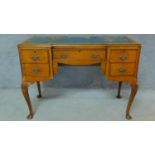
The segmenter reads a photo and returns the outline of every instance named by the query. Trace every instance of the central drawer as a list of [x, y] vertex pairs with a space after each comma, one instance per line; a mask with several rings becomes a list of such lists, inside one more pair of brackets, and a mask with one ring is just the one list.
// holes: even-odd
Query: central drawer
[[99, 61], [107, 59], [106, 58], [106, 50], [54, 50], [54, 59], [63, 60], [78, 60], [82, 61], [80, 60], [86, 61], [84, 60], [97, 61], [95, 60]]

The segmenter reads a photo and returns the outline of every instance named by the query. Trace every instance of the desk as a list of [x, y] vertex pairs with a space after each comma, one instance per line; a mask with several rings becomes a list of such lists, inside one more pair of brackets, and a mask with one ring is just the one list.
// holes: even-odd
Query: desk
[[57, 73], [59, 64], [64, 65], [80, 66], [87, 65], [99, 65], [103, 75], [105, 76], [107, 80], [118, 82], [118, 91], [117, 98], [121, 98], [121, 87], [123, 82], [129, 84], [131, 88], [131, 92], [127, 106], [126, 111], [126, 118], [131, 120], [130, 109], [131, 107], [138, 89], [138, 84], [137, 79], [138, 69], [141, 47], [140, 43], [129, 38], [125, 36], [116, 36], [92, 35], [80, 35], [82, 36], [70, 35], [52, 36], [48, 35], [44, 36], [39, 35], [31, 38], [19, 44], [18, 43], [18, 48], [21, 67], [22, 77], [22, 86], [21, 84], [22, 91], [29, 109], [29, 114], [27, 117], [28, 119], [32, 119], [34, 114], [31, 102], [28, 91], [28, 87], [33, 83], [37, 83], [38, 91], [39, 92], [38, 97], [42, 97], [41, 92], [40, 83], [45, 81], [52, 80]]

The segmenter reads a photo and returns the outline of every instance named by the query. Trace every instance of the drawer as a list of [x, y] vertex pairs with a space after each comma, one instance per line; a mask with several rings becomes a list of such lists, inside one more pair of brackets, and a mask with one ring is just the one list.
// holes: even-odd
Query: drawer
[[24, 73], [26, 76], [42, 77], [48, 77], [50, 75], [49, 64], [25, 64], [23, 65]]
[[113, 76], [120, 76], [124, 75], [127, 76], [131, 76], [135, 74], [135, 71], [136, 67], [135, 63], [111, 63], [110, 66], [110, 75]]
[[63, 60], [70, 59], [76, 59], [78, 57], [79, 51], [77, 50], [54, 50], [54, 54], [53, 55], [54, 59], [59, 59]]
[[122, 50], [119, 49], [115, 50], [111, 50], [110, 55], [110, 62], [136, 62], [137, 56], [137, 50]]
[[98, 60], [105, 60], [106, 58], [106, 50], [81, 50], [79, 55], [81, 55], [79, 56], [85, 59]]
[[55, 50], [54, 53], [54, 59], [65, 60], [102, 60], [106, 59], [106, 50]]
[[22, 63], [48, 63], [48, 50], [22, 50], [21, 53], [21, 59]]

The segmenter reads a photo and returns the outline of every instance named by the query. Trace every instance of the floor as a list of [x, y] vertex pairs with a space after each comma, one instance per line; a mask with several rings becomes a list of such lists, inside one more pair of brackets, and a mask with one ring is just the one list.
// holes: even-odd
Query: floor
[[[115, 97], [117, 90], [115, 89], [109, 89], [105, 90], [100, 88], [101, 89], [71, 89], [67, 88], [59, 89], [49, 88], [45, 88], [42, 90], [43, 94], [43, 98], [40, 99], [36, 98], [37, 92], [36, 88], [30, 87], [30, 94], [35, 114], [33, 121], [126, 121], [125, 116], [125, 110], [130, 92], [130, 90], [122, 90], [123, 99], [116, 99]], [[25, 101], [20, 90], [21, 89], [0, 89], [0, 121], [27, 121], [26, 116], [28, 112], [27, 106]], [[131, 113], [133, 117], [132, 121], [151, 121], [155, 120], [155, 90], [139, 90], [131, 110]]]

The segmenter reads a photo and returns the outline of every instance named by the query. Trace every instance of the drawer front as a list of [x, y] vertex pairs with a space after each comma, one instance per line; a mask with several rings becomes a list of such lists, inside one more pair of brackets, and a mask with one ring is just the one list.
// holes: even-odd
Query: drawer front
[[133, 76], [135, 74], [135, 70], [136, 66], [135, 63], [131, 63], [127, 64], [123, 63], [111, 63], [110, 66], [110, 75], [113, 76]]
[[48, 63], [48, 50], [22, 50], [21, 53], [21, 59], [22, 63]]
[[38, 77], [49, 77], [50, 73], [49, 66], [49, 64], [24, 64], [23, 66], [24, 70], [24, 74], [27, 76]]
[[106, 50], [81, 50], [79, 54], [80, 59], [81, 58], [87, 59], [90, 60], [88, 59], [93, 60], [105, 60], [106, 58]]
[[76, 59], [78, 57], [79, 51], [77, 50], [54, 50], [54, 54], [53, 55], [54, 59], [64, 60], [69, 59]]
[[95, 60], [93, 61], [98, 60], [105, 60], [106, 58], [106, 50], [73, 50], [75, 51], [71, 50], [61, 50], [63, 51], [59, 50], [55, 50], [54, 53], [54, 59], [65, 60], [92, 60], [90, 61]]
[[137, 51], [135, 50], [123, 50], [117, 49], [115, 50], [111, 50], [110, 57], [110, 62], [136, 62], [137, 58]]

